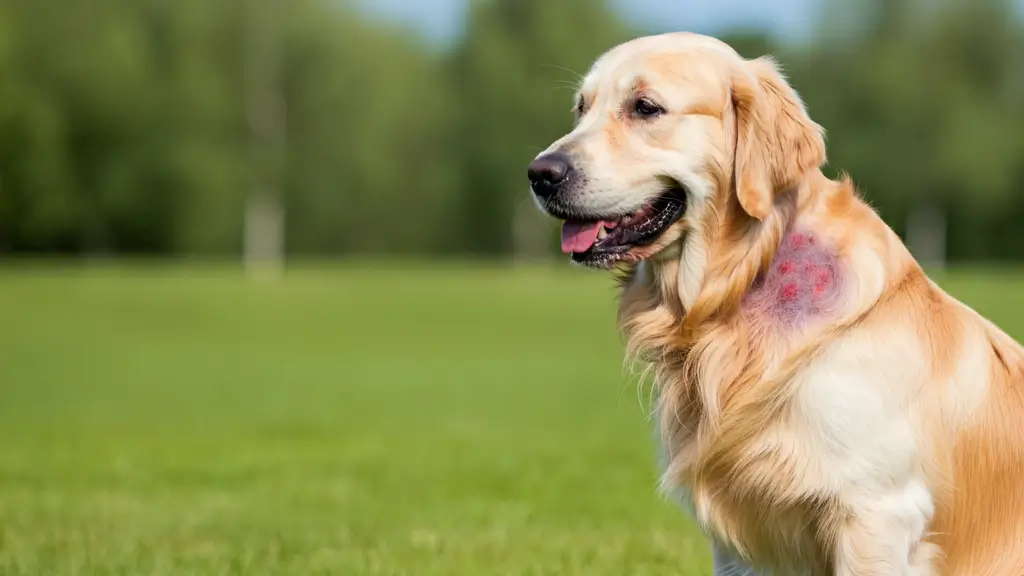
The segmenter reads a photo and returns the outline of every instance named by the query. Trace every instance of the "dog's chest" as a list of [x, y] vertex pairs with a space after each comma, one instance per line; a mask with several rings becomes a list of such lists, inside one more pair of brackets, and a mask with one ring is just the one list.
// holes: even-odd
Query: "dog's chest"
[[[918, 364], [898, 349], [883, 349], [854, 335], [832, 347], [799, 372], [793, 387], [795, 392], [769, 422], [748, 423], [757, 431], [736, 452], [727, 478], [709, 478], [701, 490], [685, 485], [677, 487], [701, 520], [728, 547], [744, 548], [764, 565], [796, 573], [820, 571], [835, 549], [828, 536], [835, 533], [834, 524], [853, 511], [886, 506], [894, 514], [923, 531], [931, 515], [930, 498], [920, 471], [914, 427], [900, 386], [918, 376]], [[668, 446], [668, 454], [693, 454], [695, 447]], [[716, 442], [712, 433], [708, 443]]]

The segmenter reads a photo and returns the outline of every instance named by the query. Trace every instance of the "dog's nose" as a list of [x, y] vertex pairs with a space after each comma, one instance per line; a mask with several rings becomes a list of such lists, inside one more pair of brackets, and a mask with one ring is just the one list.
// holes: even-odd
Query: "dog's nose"
[[564, 153], [550, 153], [537, 158], [528, 166], [528, 176], [535, 194], [545, 198], [551, 196], [556, 190], [558, 185], [566, 180], [571, 170], [570, 158]]

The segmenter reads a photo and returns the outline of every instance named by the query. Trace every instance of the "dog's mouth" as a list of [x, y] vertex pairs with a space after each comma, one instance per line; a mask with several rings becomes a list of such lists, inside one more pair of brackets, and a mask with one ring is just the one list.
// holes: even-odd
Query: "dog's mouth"
[[687, 207], [685, 190], [677, 183], [664, 193], [654, 198], [637, 211], [616, 217], [591, 220], [568, 219], [562, 225], [562, 252], [569, 254], [574, 262], [592, 267], [609, 268], [619, 261], [637, 259], [635, 249], [652, 244], [670, 227], [684, 215]]

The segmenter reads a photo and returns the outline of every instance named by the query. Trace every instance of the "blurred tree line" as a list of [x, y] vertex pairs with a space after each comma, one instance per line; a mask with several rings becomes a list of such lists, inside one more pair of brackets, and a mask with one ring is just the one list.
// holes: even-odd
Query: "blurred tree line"
[[[339, 0], [0, 0], [0, 252], [236, 255], [243, 250], [253, 199], [265, 198], [279, 209], [287, 253], [309, 255], [391, 254], [500, 256], [549, 253], [556, 243], [554, 225], [538, 214], [527, 193], [525, 166], [535, 154], [570, 127], [571, 89], [595, 57], [613, 44], [647, 31], [630, 29], [610, 8], [596, 0], [481, 0], [471, 3], [464, 34], [452, 48], [433, 46], [404, 30], [372, 19]], [[817, 120], [828, 129], [832, 172], [849, 172], [889, 223], [937, 259], [1013, 259], [1024, 252], [1024, 149], [1024, 27], [1007, 0], [826, 0], [822, 22], [812, 42], [776, 45], [766, 35], [738, 34], [723, 36], [746, 56], [775, 53]]]

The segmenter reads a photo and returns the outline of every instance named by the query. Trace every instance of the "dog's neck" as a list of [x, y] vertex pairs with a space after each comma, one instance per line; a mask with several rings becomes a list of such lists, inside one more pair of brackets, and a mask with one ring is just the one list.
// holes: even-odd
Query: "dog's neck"
[[[828, 320], [838, 311], [848, 281], [836, 239], [821, 227], [823, 222], [835, 221], [836, 197], [843, 201], [853, 198], [852, 187], [846, 182], [834, 182], [818, 171], [809, 175], [802, 183], [778, 198], [770, 221], [751, 225], [751, 231], [740, 235], [745, 246], [729, 246], [748, 261], [762, 262], [756, 276], [748, 276], [749, 286], [738, 286], [739, 306], [733, 310], [760, 327], [790, 328], [804, 326], [816, 320]], [[732, 268], [718, 268], [717, 273], [732, 273]]]
[[627, 334], [629, 354], [660, 358], [674, 351], [690, 350], [701, 335], [743, 328], [744, 338], [774, 338], [793, 336], [800, 342], [830, 327], [839, 327], [868, 310], [894, 280], [882, 271], [899, 268], [890, 260], [902, 258], [899, 240], [857, 195], [850, 180], [834, 181], [815, 173], [778, 203], [774, 214], [762, 223], [748, 224], [748, 230], [734, 229], [729, 242], [710, 240], [708, 248], [693, 243], [700, 235], [684, 239], [673, 254], [646, 262], [623, 278], [625, 288], [620, 305], [620, 321]]

